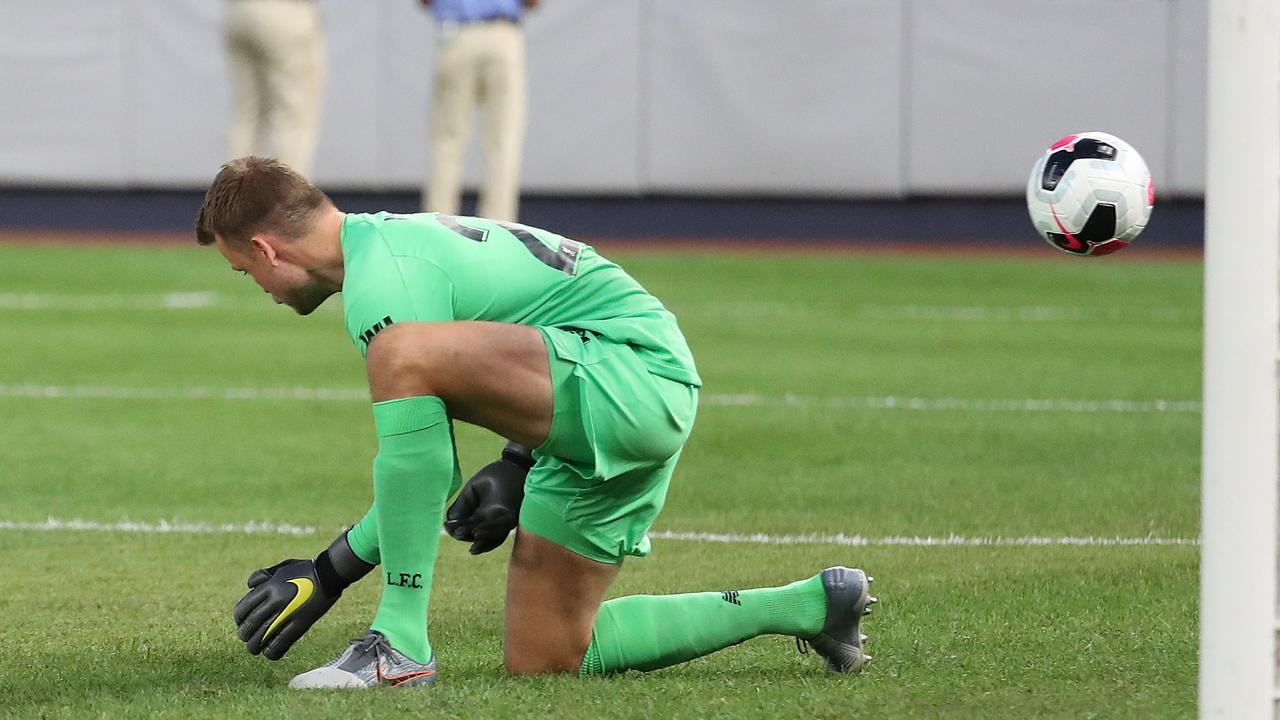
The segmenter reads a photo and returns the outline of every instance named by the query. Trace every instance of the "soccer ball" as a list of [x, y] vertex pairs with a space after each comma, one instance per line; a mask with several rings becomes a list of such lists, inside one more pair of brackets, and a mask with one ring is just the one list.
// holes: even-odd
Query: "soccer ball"
[[1133, 147], [1118, 137], [1102, 132], [1085, 132], [1066, 136], [1053, 144], [1034, 165], [1027, 184], [1026, 199], [1032, 223], [1041, 236], [1052, 245], [1070, 254], [1089, 256], [1106, 255], [1124, 248], [1138, 236], [1146, 226], [1154, 204], [1154, 186], [1146, 163]]

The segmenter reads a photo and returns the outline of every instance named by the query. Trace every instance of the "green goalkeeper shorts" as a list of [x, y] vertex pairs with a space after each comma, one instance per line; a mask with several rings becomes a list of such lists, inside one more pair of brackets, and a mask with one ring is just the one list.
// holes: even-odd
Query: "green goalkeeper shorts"
[[519, 524], [523, 529], [593, 560], [616, 565], [627, 555], [645, 556], [651, 547], [647, 534], [664, 503], [671, 477], [696, 416], [697, 388], [651, 374], [630, 346], [586, 331], [540, 327], [548, 349], [554, 396], [553, 418], [548, 439], [533, 452], [536, 463], [527, 476]]

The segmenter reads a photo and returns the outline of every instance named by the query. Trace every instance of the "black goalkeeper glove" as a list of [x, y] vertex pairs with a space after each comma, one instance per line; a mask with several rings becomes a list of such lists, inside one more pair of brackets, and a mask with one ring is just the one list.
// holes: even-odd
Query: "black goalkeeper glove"
[[249, 592], [238, 602], [233, 611], [238, 636], [250, 654], [261, 654], [271, 660], [279, 660], [303, 634], [335, 603], [348, 586], [372, 570], [374, 566], [363, 561], [349, 548], [345, 530], [331, 545], [314, 560], [288, 559], [267, 568], [255, 570], [248, 579]]
[[534, 463], [528, 449], [515, 443], [509, 443], [502, 453], [501, 459], [485, 466], [468, 481], [448, 510], [444, 529], [455, 539], [472, 543], [470, 553], [475, 555], [490, 551], [502, 545], [512, 530], [516, 527], [523, 498], [525, 477]]

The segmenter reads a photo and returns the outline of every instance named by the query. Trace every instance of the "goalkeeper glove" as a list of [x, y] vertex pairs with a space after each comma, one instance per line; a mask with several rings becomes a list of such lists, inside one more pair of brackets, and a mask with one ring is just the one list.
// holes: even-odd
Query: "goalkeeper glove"
[[516, 527], [524, 494], [524, 480], [534, 462], [528, 449], [512, 441], [503, 451], [500, 459], [484, 467], [469, 480], [450, 507], [446, 515], [445, 529], [452, 538], [473, 543], [469, 551], [474, 555], [490, 551], [503, 544], [511, 531]]
[[346, 588], [372, 570], [374, 566], [361, 560], [349, 547], [345, 530], [329, 547], [313, 560], [289, 559], [267, 568], [255, 570], [248, 579], [249, 592], [238, 602], [233, 611], [238, 636], [252, 655], [262, 654], [270, 660], [279, 660], [290, 648], [339, 598]]

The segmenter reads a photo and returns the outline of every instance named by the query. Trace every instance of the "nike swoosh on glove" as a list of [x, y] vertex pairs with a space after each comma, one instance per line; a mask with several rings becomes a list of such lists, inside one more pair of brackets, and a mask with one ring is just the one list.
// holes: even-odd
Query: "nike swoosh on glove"
[[249, 592], [238, 602], [233, 611], [233, 617], [237, 626], [237, 635], [252, 655], [262, 654], [270, 660], [279, 660], [290, 648], [341, 596], [341, 589], [332, 594], [322, 586], [317, 575], [314, 560], [290, 559], [267, 568], [255, 570], [248, 579]]

